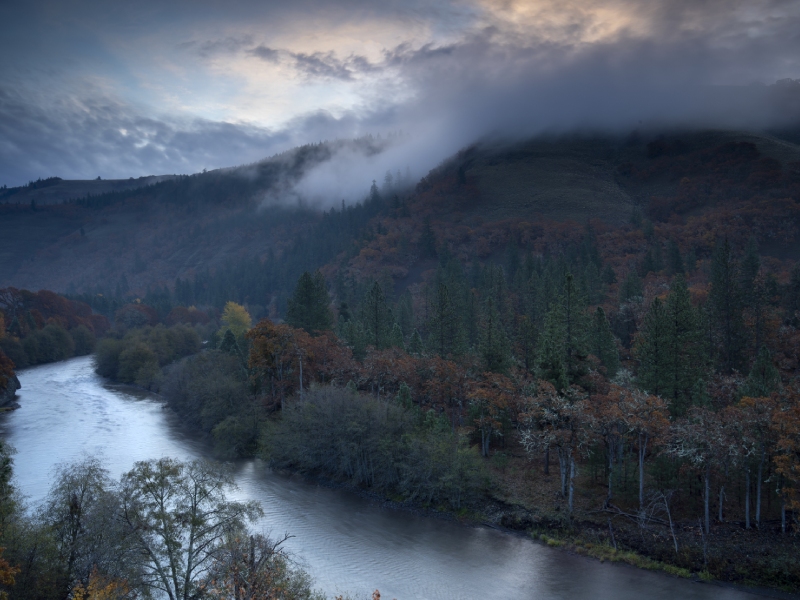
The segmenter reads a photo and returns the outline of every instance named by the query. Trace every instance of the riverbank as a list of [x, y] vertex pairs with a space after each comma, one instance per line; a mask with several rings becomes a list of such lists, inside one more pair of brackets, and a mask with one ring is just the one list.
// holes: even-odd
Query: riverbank
[[[417, 598], [442, 599], [457, 598], [572, 600], [671, 600], [677, 597], [707, 600], [720, 599], [719, 588], [694, 584], [690, 581], [592, 559], [531, 540], [525, 531], [508, 532], [500, 526], [478, 527], [484, 519], [473, 506], [448, 514], [436, 513], [437, 505], [386, 511], [404, 503], [387, 504], [375, 493], [369, 501], [359, 495], [307, 483], [302, 476], [285, 477], [271, 471], [263, 461], [247, 459], [232, 462], [232, 474], [238, 486], [236, 499], [258, 501], [266, 512], [256, 525], [264, 532], [292, 534], [287, 547], [300, 557], [329, 598], [348, 591], [365, 598], [377, 587], [384, 597], [406, 600]], [[129, 471], [136, 461], [168, 456], [186, 461], [210, 456], [209, 447], [155, 397], [108, 384], [94, 374], [90, 359], [84, 358], [28, 369], [21, 374], [23, 389], [20, 398], [22, 409], [0, 418], [0, 433], [17, 451], [13, 459], [19, 489], [33, 505], [47, 497], [54, 465], [83, 458], [89, 453], [100, 458], [113, 478]], [[753, 594], [731, 590], [722, 596], [728, 600], [755, 600]], [[509, 514], [509, 506], [499, 503], [496, 512]]]
[[499, 497], [489, 494], [468, 506], [458, 510], [405, 501], [341, 480], [335, 480], [320, 474], [300, 473], [287, 469], [275, 469], [277, 473], [298, 475], [308, 482], [353, 493], [387, 508], [426, 517], [457, 522], [466, 527], [489, 527], [507, 534], [531, 539], [552, 548], [604, 562], [616, 563], [722, 588], [744, 591], [766, 597], [794, 600], [800, 598], [796, 582], [799, 576], [797, 556], [800, 551], [796, 536], [779, 534], [773, 531], [775, 523], [768, 524], [763, 531], [747, 530], [739, 523], [716, 523], [705, 538], [705, 559], [704, 554], [704, 536], [697, 522], [675, 521], [675, 540], [666, 527], [651, 523], [643, 526], [613, 510], [605, 511], [579, 499], [573, 519], [565, 518], [564, 505], [557, 488], [556, 476], [539, 476], [523, 458], [512, 458], [506, 470], [527, 467], [541, 498], [548, 496], [554, 500], [552, 512], [543, 511], [542, 505], [529, 506], [530, 499], [519, 493], [517, 497]]

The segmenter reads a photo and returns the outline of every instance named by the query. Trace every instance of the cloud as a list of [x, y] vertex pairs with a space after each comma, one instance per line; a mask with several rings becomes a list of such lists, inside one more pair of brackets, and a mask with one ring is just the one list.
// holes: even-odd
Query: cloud
[[263, 45], [259, 45], [247, 51], [249, 54], [272, 64], [286, 64], [295, 71], [310, 78], [338, 79], [344, 81], [352, 81], [358, 74], [373, 73], [381, 70], [380, 65], [373, 65], [365, 56], [351, 55], [343, 59], [338, 58], [334, 51], [308, 53], [274, 49]]
[[[387, 170], [412, 168], [418, 176], [466, 144], [490, 135], [514, 139], [539, 133], [587, 129], [618, 132], [641, 126], [731, 127], [760, 128], [784, 125], [798, 118], [798, 93], [793, 85], [765, 86], [783, 78], [800, 79], [800, 4], [790, 0], [599, 0], [569, 4], [555, 0], [482, 0], [380, 3], [351, 0], [336, 3], [304, 0], [294, 3], [241, 2], [224, 12], [213, 2], [199, 2], [195, 11], [169, 11], [152, 5], [143, 21], [130, 30], [116, 23], [113, 8], [96, 18], [110, 33], [60, 30], [61, 41], [26, 46], [25, 65], [37, 78], [0, 66], [0, 183], [18, 184], [40, 176], [105, 177], [181, 172], [247, 163], [298, 144], [396, 131], [407, 135], [377, 156], [347, 151], [309, 175], [298, 189], [327, 203], [364, 190]], [[8, 18], [6, 29], [27, 26]], [[94, 45], [79, 54], [85, 37]], [[48, 33], [48, 26], [38, 22], [36, 31]]]

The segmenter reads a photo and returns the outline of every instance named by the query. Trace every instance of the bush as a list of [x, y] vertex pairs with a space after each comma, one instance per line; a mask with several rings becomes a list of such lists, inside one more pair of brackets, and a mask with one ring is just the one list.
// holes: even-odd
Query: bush
[[267, 442], [272, 462], [277, 466], [323, 473], [392, 493], [398, 493], [408, 499], [429, 504], [447, 504], [457, 509], [477, 492], [485, 480], [484, 468], [476, 450], [468, 447], [462, 438], [452, 432], [447, 421], [432, 412], [423, 414], [417, 408], [407, 408], [393, 402], [355, 394], [348, 389], [326, 387], [311, 392], [289, 404], [274, 434]]
[[40, 330], [34, 331], [22, 340], [22, 345], [30, 364], [38, 364], [59, 361], [74, 356], [75, 344], [69, 333], [60, 325], [50, 323]]
[[84, 325], [80, 325], [71, 330], [70, 333], [74, 342], [74, 354], [77, 356], [82, 356], [91, 354], [95, 348], [96, 340], [94, 333], [89, 328]]
[[156, 379], [160, 371], [157, 356], [149, 347], [142, 343], [137, 343], [124, 349], [120, 354], [117, 375], [117, 379], [121, 382], [130, 384], [135, 383], [144, 387], [149, 387]]

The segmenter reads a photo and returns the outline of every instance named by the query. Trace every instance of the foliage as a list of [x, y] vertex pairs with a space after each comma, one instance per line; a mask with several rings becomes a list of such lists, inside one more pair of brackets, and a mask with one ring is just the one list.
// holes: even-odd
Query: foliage
[[346, 389], [326, 387], [308, 393], [301, 399], [297, 398], [287, 406], [278, 427], [269, 441], [269, 456], [275, 465], [313, 472], [320, 472], [427, 504], [446, 503], [457, 509], [476, 494], [482, 485], [482, 467], [476, 453], [467, 447], [461, 437], [452, 431], [448, 423], [432, 412], [426, 413], [385, 400], [352, 393]]
[[292, 327], [304, 329], [309, 335], [332, 329], [332, 320], [330, 308], [330, 298], [324, 278], [320, 272], [316, 271], [312, 274], [307, 271], [299, 278], [293, 297], [289, 299], [286, 320]]
[[185, 325], [180, 324], [167, 328], [161, 325], [128, 331], [121, 339], [105, 338], [97, 344], [95, 356], [95, 369], [99, 375], [124, 383], [134, 383], [143, 387], [151, 388], [156, 386], [161, 374], [160, 368], [182, 357], [197, 353], [200, 348], [199, 336], [194, 329]]

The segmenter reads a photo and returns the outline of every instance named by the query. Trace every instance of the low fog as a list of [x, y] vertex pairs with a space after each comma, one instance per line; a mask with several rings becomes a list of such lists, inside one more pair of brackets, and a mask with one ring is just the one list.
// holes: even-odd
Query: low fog
[[[380, 182], [385, 172], [409, 169], [416, 179], [467, 144], [490, 137], [512, 141], [540, 134], [585, 131], [613, 133], [681, 127], [755, 129], [790, 127], [800, 122], [800, 55], [800, 7], [795, 3], [667, 2], [653, 8], [648, 2], [598, 2], [586, 11], [545, 3], [537, 4], [539, 12], [520, 13], [515, 3], [475, 4], [477, 17], [466, 18], [459, 30], [435, 34], [443, 16], [426, 12], [429, 39], [386, 46], [370, 55], [338, 50], [303, 52], [277, 46], [250, 33], [207, 38], [177, 30], [187, 37], [174, 43], [206, 64], [245, 64], [250, 69], [279, 69], [290, 78], [301, 79], [306, 89], [347, 90], [348, 101], [322, 102], [318, 109], [298, 113], [276, 125], [253, 120], [218, 120], [188, 109], [153, 107], [143, 95], [134, 99], [119, 95], [119, 86], [84, 79], [57, 92], [46, 76], [28, 79], [15, 72], [0, 85], [0, 184], [19, 185], [37, 177], [112, 178], [168, 173], [186, 173], [253, 162], [298, 145], [369, 135], [393, 138], [382, 153], [368, 156], [348, 148], [305, 175], [290, 196], [325, 206], [362, 198], [374, 178]], [[370, 19], [392, 19], [396, 8], [371, 8]], [[354, 22], [367, 19], [360, 13], [352, 12]], [[542, 15], [561, 16], [543, 24]], [[245, 93], [237, 89], [228, 102]]]

